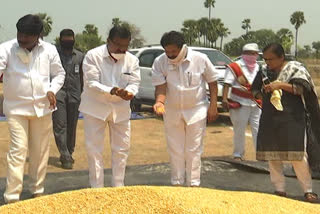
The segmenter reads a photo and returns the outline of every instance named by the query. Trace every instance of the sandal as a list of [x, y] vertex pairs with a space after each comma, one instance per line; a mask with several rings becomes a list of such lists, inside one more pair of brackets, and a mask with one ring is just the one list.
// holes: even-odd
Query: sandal
[[312, 192], [308, 192], [304, 194], [304, 197], [307, 202], [313, 203], [318, 202], [318, 195], [316, 193]]
[[275, 191], [274, 194], [281, 197], [286, 197], [287, 196], [286, 192], [280, 191]]

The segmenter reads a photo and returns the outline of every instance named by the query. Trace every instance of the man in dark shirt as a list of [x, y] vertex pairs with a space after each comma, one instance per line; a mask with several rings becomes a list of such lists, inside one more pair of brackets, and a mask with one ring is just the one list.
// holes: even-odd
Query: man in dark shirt
[[66, 72], [66, 78], [63, 86], [57, 94], [57, 110], [53, 114], [53, 128], [55, 139], [60, 155], [61, 167], [65, 169], [72, 169], [74, 161], [72, 154], [74, 151], [75, 145], [77, 121], [79, 113], [78, 109], [80, 102], [80, 97], [83, 86], [83, 82], [82, 63], [84, 56], [81, 52], [73, 48], [75, 41], [74, 32], [70, 29], [65, 29], [60, 32], [60, 46], [57, 47], [62, 64]]

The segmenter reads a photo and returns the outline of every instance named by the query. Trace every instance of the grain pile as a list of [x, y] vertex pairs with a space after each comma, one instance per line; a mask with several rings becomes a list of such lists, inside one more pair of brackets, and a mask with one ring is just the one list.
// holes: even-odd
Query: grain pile
[[312, 204], [293, 200], [267, 194], [248, 192], [242, 192], [226, 191], [201, 188], [167, 187], [139, 186], [131, 186], [133, 187], [110, 188], [88, 189], [66, 192], [46, 196], [39, 198], [27, 200], [12, 204], [0, 207], [0, 214], [6, 214], [21, 213], [25, 214], [42, 213], [62, 213], [66, 214], [97, 213], [114, 213], [118, 214], [125, 213], [146, 213], [169, 214], [196, 213], [200, 214], [209, 213], [221, 214], [244, 213], [248, 214], [255, 213], [264, 214], [262, 213], [283, 214], [287, 213], [304, 214], [320, 213], [320, 204]]

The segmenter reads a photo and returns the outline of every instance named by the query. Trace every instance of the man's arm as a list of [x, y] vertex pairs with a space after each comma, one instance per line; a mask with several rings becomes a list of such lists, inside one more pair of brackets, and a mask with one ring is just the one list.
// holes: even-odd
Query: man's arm
[[4, 45], [0, 45], [0, 77], [3, 73], [3, 72], [6, 68], [7, 67], [8, 55], [5, 48], [4, 49]]
[[100, 83], [100, 72], [93, 57], [91, 53], [89, 51], [85, 57], [83, 63], [83, 76], [84, 84], [86, 84], [89, 88], [94, 90], [100, 93], [106, 93], [111, 94], [112, 87], [109, 87]]
[[218, 90], [217, 85], [217, 81], [212, 82], [208, 83], [209, 87], [210, 97], [210, 106], [209, 106], [207, 118], [208, 122], [211, 122], [217, 119], [218, 115], [217, 104], [217, 92]]
[[156, 100], [154, 106], [153, 104], [153, 109], [156, 114], [159, 115], [163, 115], [165, 112], [164, 105], [166, 97], [166, 91], [167, 85], [165, 82], [164, 84], [156, 86], [155, 87], [155, 98]]
[[230, 85], [231, 84], [224, 83], [222, 98], [222, 105], [223, 109], [228, 110], [228, 96]]

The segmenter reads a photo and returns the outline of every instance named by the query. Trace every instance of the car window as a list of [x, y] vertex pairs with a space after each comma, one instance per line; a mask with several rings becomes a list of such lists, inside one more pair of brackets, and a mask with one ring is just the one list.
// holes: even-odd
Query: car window
[[195, 49], [193, 50], [198, 51], [202, 53], [206, 54], [212, 63], [213, 65], [220, 66], [226, 65], [231, 63], [232, 61], [225, 55], [221, 52], [217, 50], [209, 50]]
[[140, 55], [139, 60], [139, 66], [143, 67], [147, 67], [151, 68], [156, 57], [160, 55], [165, 51], [162, 50], [147, 50], [145, 51]]

